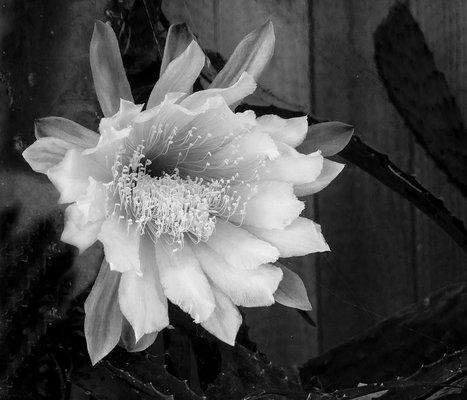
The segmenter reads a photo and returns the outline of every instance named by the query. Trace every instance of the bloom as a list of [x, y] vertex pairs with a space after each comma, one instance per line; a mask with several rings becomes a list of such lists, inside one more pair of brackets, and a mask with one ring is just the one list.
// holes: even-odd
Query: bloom
[[102, 358], [119, 342], [131, 351], [139, 351], [151, 345], [158, 333], [168, 325], [167, 299], [178, 306], [207, 330], [225, 342], [233, 344], [242, 319], [236, 306], [254, 307], [271, 305], [275, 301], [298, 308], [311, 309], [304, 286], [297, 275], [277, 262], [279, 257], [298, 256], [329, 249], [317, 224], [300, 216], [305, 204], [297, 198], [321, 190], [342, 170], [343, 165], [324, 159], [320, 151], [303, 154], [294, 149], [304, 141], [308, 129], [306, 117], [283, 119], [273, 115], [258, 117], [251, 111], [234, 113], [235, 105], [256, 89], [255, 80], [273, 53], [274, 39], [272, 25], [268, 23], [245, 38], [208, 89], [192, 93], [192, 86], [205, 64], [205, 56], [196, 41], [183, 41], [182, 26], [172, 26], [169, 31], [160, 77], [153, 89], [146, 106], [134, 104], [114, 33], [109, 25], [97, 21], [90, 47], [91, 65], [97, 96], [104, 115], [99, 125], [99, 134], [63, 118], [51, 117], [36, 121], [36, 140], [22, 155], [36, 172], [45, 173], [60, 193], [59, 203], [66, 203], [65, 224], [61, 239], [75, 246], [82, 252], [98, 240], [104, 245], [105, 260], [85, 305], [85, 332], [89, 351], [93, 364]]

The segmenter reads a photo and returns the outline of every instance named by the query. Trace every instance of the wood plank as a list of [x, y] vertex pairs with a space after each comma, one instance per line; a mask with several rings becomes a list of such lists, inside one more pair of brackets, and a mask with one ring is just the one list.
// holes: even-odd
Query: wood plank
[[[309, 76], [309, 38], [308, 5], [305, 0], [295, 1], [292, 7], [283, 2], [272, 0], [253, 2], [246, 0], [238, 0], [226, 2], [219, 1], [207, 2], [202, 0], [190, 2], [179, 0], [163, 2], [163, 11], [171, 23], [185, 21], [190, 25], [202, 45], [219, 52], [226, 60], [243, 36], [261, 25], [269, 18], [273, 21], [276, 35], [275, 55], [260, 79], [259, 85], [267, 99], [276, 105], [298, 110], [310, 111], [311, 87]], [[258, 343], [259, 348], [275, 362], [284, 365], [299, 364], [317, 353], [317, 331], [305, 323], [295, 311], [275, 304], [272, 308], [246, 309], [246, 321], [249, 326], [252, 339]], [[293, 261], [293, 269], [299, 273], [305, 282], [309, 292], [311, 302], [316, 305], [315, 290], [314, 255]], [[313, 201], [308, 199], [306, 212], [309, 217], [313, 217]], [[257, 96], [247, 100], [251, 102], [261, 103]]]
[[[447, 2], [440, 0], [431, 1], [423, 0], [413, 0], [410, 4], [411, 12], [423, 31], [429, 48], [433, 53], [437, 67], [445, 76], [462, 114], [465, 123], [467, 120], [467, 82], [465, 78], [467, 71], [467, 28], [464, 21], [467, 16], [467, 2], [460, 0]], [[415, 215], [416, 254], [416, 263], [419, 295], [424, 296], [432, 291], [451, 283], [467, 280], [467, 255], [454, 244], [451, 239], [441, 232], [434, 224], [417, 211]], [[436, 195], [444, 199], [449, 209], [467, 223], [467, 201], [454, 186], [450, 183], [421, 146], [415, 145], [415, 172], [420, 181], [424, 185]]]
[[[316, 197], [319, 219], [333, 252], [319, 257], [318, 267], [319, 293], [319, 319], [322, 350], [327, 349], [351, 337], [415, 300], [413, 240], [413, 222], [414, 210], [406, 201], [354, 166], [348, 165], [338, 180]], [[373, 32], [386, 15], [393, 1], [350, 0], [345, 2], [334, 0], [318, 0], [313, 2], [312, 14], [314, 30], [314, 112], [324, 117], [339, 120], [354, 125], [357, 133], [371, 145], [389, 154], [396, 163], [406, 170], [411, 170], [413, 142], [398, 114], [388, 100], [384, 88], [379, 79], [374, 62]]]

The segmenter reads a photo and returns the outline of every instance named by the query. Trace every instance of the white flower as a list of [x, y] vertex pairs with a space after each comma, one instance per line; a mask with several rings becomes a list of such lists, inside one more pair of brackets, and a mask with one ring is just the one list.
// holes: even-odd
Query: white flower
[[85, 335], [93, 364], [106, 355], [119, 341], [130, 351], [141, 351], [153, 342], [157, 333], [168, 326], [167, 299], [191, 315], [194, 321], [222, 340], [233, 345], [242, 319], [236, 306], [254, 307], [271, 305], [276, 301], [299, 308], [311, 309], [304, 286], [296, 274], [282, 266], [273, 265], [280, 258], [329, 250], [318, 224], [299, 216], [305, 205], [296, 198], [321, 190], [341, 171], [342, 165], [323, 159], [319, 151], [305, 155], [294, 149], [304, 140], [308, 129], [306, 117], [283, 119], [273, 115], [257, 118], [253, 112], [234, 113], [232, 107], [256, 89], [255, 80], [272, 54], [274, 42], [273, 26], [269, 23], [245, 38], [209, 89], [191, 94], [193, 84], [205, 64], [205, 56], [195, 41], [183, 46], [180, 26], [170, 28], [159, 82], [155, 84], [146, 107], [134, 104], [119, 52], [117, 40], [110, 26], [97, 22], [90, 48], [92, 72], [98, 98], [105, 116], [98, 125], [100, 135], [66, 119], [51, 117], [37, 121], [36, 140], [23, 154], [33, 169], [46, 174], [60, 193], [59, 203], [70, 203], [65, 212], [65, 226], [61, 239], [76, 246], [82, 252], [98, 240], [103, 243], [105, 256], [100, 272], [86, 303]]

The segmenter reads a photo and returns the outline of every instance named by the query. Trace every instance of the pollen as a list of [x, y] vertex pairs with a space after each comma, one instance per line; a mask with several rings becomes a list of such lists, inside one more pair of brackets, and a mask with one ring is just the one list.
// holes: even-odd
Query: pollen
[[194, 242], [207, 241], [214, 231], [217, 219], [227, 220], [235, 213], [243, 214], [246, 204], [239, 195], [232, 191], [231, 184], [234, 179], [207, 180], [197, 177], [193, 179], [189, 176], [181, 177], [179, 171], [176, 167], [171, 174], [163, 172], [157, 177], [151, 176], [150, 171], [151, 160], [145, 158], [143, 153], [144, 147], [139, 145], [126, 165], [122, 164], [122, 157], [118, 157], [112, 169], [114, 180], [107, 186], [107, 195], [113, 199], [110, 203], [114, 204], [112, 209], [108, 210], [108, 214], [117, 214], [119, 218], [126, 219], [129, 227], [136, 224], [142, 234], [148, 234], [155, 243], [162, 236], [182, 248], [186, 237], [190, 238]]

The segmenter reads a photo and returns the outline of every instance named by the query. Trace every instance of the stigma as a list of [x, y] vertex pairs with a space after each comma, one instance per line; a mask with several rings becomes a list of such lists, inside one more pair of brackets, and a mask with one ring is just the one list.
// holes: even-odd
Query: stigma
[[180, 171], [176, 168], [170, 173], [162, 172], [157, 176], [152, 176], [150, 166], [152, 162], [143, 155], [144, 148], [142, 145], [137, 147], [129, 161], [123, 162], [124, 157], [118, 155], [112, 169], [113, 181], [107, 185], [107, 205], [107, 214], [116, 216], [127, 223], [129, 229], [136, 226], [141, 234], [146, 234], [155, 242], [162, 237], [171, 243], [176, 244], [175, 248], [182, 248], [187, 237], [194, 242], [207, 241], [214, 232], [217, 220], [227, 220], [236, 213], [243, 213], [246, 205], [245, 201], [230, 188], [235, 179], [206, 180], [198, 177], [180, 176]]

